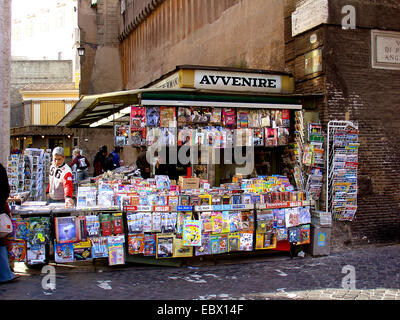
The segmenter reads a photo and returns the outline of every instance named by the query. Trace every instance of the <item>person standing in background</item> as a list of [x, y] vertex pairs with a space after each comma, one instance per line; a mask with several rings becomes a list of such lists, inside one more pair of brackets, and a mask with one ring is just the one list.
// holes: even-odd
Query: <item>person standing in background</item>
[[[15, 275], [12, 271], [9, 264], [7, 244], [8, 240], [6, 236], [5, 238], [0, 238], [0, 283], [4, 283], [16, 280], [21, 276]], [[4, 213], [8, 214], [11, 219], [11, 212], [7, 202], [8, 196], [9, 198], [10, 189], [6, 170], [0, 162], [0, 213]]]
[[70, 207], [74, 205], [73, 194], [73, 180], [71, 168], [63, 161], [65, 160], [64, 153], [64, 149], [60, 147], [56, 147], [53, 151], [53, 159], [52, 163], [50, 167], [49, 182], [46, 193], [49, 197], [49, 202], [65, 202], [66, 207]]
[[113, 162], [114, 169], [120, 167], [120, 148], [117, 146], [115, 146], [113, 150], [110, 154], [109, 156], [112, 158], [112, 162]]
[[77, 183], [86, 179], [89, 177], [88, 169], [90, 166], [90, 164], [88, 160], [85, 156], [81, 155], [81, 150], [77, 148], [78, 149], [74, 149], [73, 153], [74, 157], [73, 161], [69, 165], [72, 169], [73, 165], [76, 165], [77, 177]]

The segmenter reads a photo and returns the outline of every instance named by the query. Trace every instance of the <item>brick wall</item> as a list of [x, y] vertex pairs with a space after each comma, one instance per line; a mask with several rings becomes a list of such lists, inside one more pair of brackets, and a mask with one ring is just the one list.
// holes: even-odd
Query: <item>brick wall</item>
[[[297, 93], [324, 92], [324, 98], [317, 103], [317, 109], [320, 113], [321, 121], [326, 125], [329, 120], [345, 120], [346, 112], [350, 120], [358, 123], [360, 131], [358, 208], [354, 222], [334, 222], [333, 227], [333, 249], [356, 244], [400, 241], [400, 192], [399, 181], [400, 142], [396, 134], [400, 129], [399, 115], [395, 111], [400, 105], [400, 71], [373, 69], [371, 65], [371, 29], [400, 31], [400, 3], [395, 0], [382, 1], [362, 0], [338, 0], [329, 2], [329, 23], [292, 38], [290, 15], [298, 2], [289, 0], [286, 2], [285, 21], [286, 64], [296, 77], [296, 89]], [[304, 77], [304, 53], [319, 46], [323, 53], [323, 72]], [[353, 5], [356, 10], [356, 30], [342, 30], [341, 23], [343, 16], [341, 10], [344, 5]], [[311, 45], [309, 41], [311, 34], [317, 35], [317, 42]]]

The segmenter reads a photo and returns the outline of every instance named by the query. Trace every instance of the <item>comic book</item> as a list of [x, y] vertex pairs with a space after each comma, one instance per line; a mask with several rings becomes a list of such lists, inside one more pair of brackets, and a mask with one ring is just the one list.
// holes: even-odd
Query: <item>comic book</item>
[[179, 205], [182, 206], [187, 206], [191, 205], [190, 202], [190, 196], [188, 195], [179, 195]]
[[215, 124], [220, 124], [222, 121], [222, 109], [220, 108], [213, 108], [212, 111], [212, 113], [210, 121]]
[[160, 108], [158, 107], [147, 107], [146, 110], [146, 123], [148, 127], [159, 127], [160, 125]]
[[230, 232], [235, 232], [240, 230], [241, 226], [241, 215], [240, 211], [231, 211], [229, 215], [229, 228]]
[[75, 261], [84, 261], [91, 260], [92, 258], [92, 249], [90, 240], [89, 240], [81, 242], [73, 243], [73, 249], [74, 257]]
[[264, 233], [256, 233], [255, 249], [260, 250], [258, 249], [263, 249], [264, 245]]
[[168, 206], [178, 206], [179, 204], [179, 196], [168, 196]]
[[231, 203], [234, 204], [241, 204], [242, 198], [243, 197], [239, 194], [233, 194], [231, 197]]
[[38, 244], [49, 243], [50, 241], [50, 217], [32, 217], [30, 218], [29, 219], [29, 232], [28, 241], [32, 244]]
[[155, 232], [161, 232], [161, 212], [153, 212], [152, 215], [152, 231]]
[[173, 248], [173, 257], [192, 257], [194, 248], [193, 246], [187, 246], [183, 245], [183, 239], [180, 239], [175, 237], [174, 239]]
[[299, 225], [299, 211], [297, 207], [295, 208], [286, 208], [285, 211], [286, 226], [287, 228], [294, 227], [298, 225]]
[[77, 242], [86, 241], [87, 239], [87, 233], [86, 220], [85, 216], [78, 216], [75, 218], [76, 228], [76, 240]]
[[199, 196], [200, 200], [200, 205], [212, 205], [211, 199], [211, 195], [201, 195]]
[[233, 108], [223, 108], [222, 117], [223, 123], [225, 126], [232, 127], [236, 124], [236, 118], [235, 109]]
[[310, 239], [310, 224], [307, 224], [300, 226], [300, 240], [299, 244], [309, 244], [311, 240]]
[[211, 235], [210, 238], [210, 253], [213, 254], [219, 254], [220, 252], [220, 236], [218, 235]]
[[12, 261], [22, 262], [26, 262], [27, 256], [27, 245], [25, 240], [19, 239], [8, 240], [8, 249], [9, 257], [10, 255]]
[[142, 254], [144, 253], [145, 243], [145, 235], [143, 234], [129, 234], [128, 237], [128, 254], [131, 255]]
[[288, 128], [290, 128], [290, 110], [284, 109], [286, 110], [281, 110], [282, 120], [282, 126]]
[[202, 212], [200, 216], [201, 222], [202, 220], [202, 224], [203, 232], [205, 233], [212, 232], [212, 218], [211, 220], [212, 215], [211, 212]]
[[249, 115], [249, 111], [246, 109], [239, 109], [237, 112], [237, 127], [240, 128], [247, 128], [249, 125], [249, 118], [248, 120]]
[[211, 253], [210, 250], [210, 235], [207, 233], [203, 233], [201, 239], [201, 246], [195, 247], [195, 255], [198, 256], [203, 255], [207, 255]]
[[252, 204], [252, 195], [250, 194], [243, 194], [242, 197], [242, 203], [245, 204]]
[[124, 232], [123, 221], [123, 217], [122, 213], [113, 213], [111, 217], [113, 234], [116, 235], [125, 233]]
[[187, 246], [201, 246], [202, 222], [198, 220], [190, 220], [188, 219], [183, 221], [183, 222], [182, 245]]
[[264, 210], [266, 211], [262, 211], [257, 214], [257, 233], [266, 233], [272, 231], [274, 227], [274, 217], [273, 210]]
[[301, 241], [301, 238], [300, 227], [290, 227], [292, 228], [288, 228], [288, 238], [290, 243], [297, 243]]
[[282, 228], [286, 227], [286, 222], [285, 209], [273, 209], [273, 211], [275, 223], [276, 228]]
[[125, 256], [124, 247], [123, 243], [114, 243], [116, 244], [109, 245], [108, 248], [108, 261], [110, 266], [114, 265], [118, 265], [125, 264]]
[[237, 232], [232, 232], [228, 234], [228, 251], [231, 252], [239, 251], [240, 241], [240, 234]]
[[278, 139], [277, 135], [278, 133], [276, 127], [275, 129], [271, 128], [265, 128], [265, 146], [277, 146], [278, 142], [277, 137]]
[[17, 239], [28, 240], [29, 234], [29, 219], [16, 218], [16, 231], [15, 238]]
[[73, 243], [56, 243], [55, 241], [54, 246], [54, 254], [55, 262], [61, 263], [70, 262], [74, 262], [74, 252]]
[[311, 223], [311, 218], [310, 207], [300, 207], [299, 210], [299, 220], [298, 218], [299, 224], [307, 224]]
[[222, 232], [222, 213], [220, 212], [212, 212], [211, 216], [212, 232], [214, 234], [218, 234]]
[[174, 107], [160, 107], [160, 126], [163, 127], [176, 127], [176, 108]]
[[288, 233], [286, 228], [284, 228], [280, 227], [276, 229], [276, 233], [277, 241], [289, 240], [288, 239]]
[[228, 252], [228, 245], [229, 247], [228, 240], [228, 234], [222, 234], [220, 235], [219, 244], [220, 248], [219, 249], [219, 253], [224, 253]]
[[55, 220], [55, 228], [56, 242], [60, 244], [65, 243], [71, 243], [76, 242], [76, 228], [75, 217], [73, 216], [69, 216], [65, 217], [56, 217]]
[[117, 236], [111, 236], [107, 237], [108, 253], [108, 261], [110, 266], [114, 265], [118, 265], [125, 264], [125, 252], [124, 248], [125, 236], [123, 235], [119, 235]]
[[254, 214], [251, 212], [253, 211], [241, 211], [241, 230], [253, 231], [254, 229]]
[[156, 254], [156, 234], [145, 234], [144, 239], [144, 256], [155, 256]]
[[253, 249], [253, 232], [249, 231], [240, 231], [240, 242], [239, 251], [252, 251]]
[[95, 258], [103, 258], [108, 257], [108, 246], [107, 237], [91, 237], [90, 240], [92, 248], [92, 257]]
[[173, 256], [173, 247], [174, 235], [172, 234], [157, 234], [157, 243], [156, 258], [169, 258]]
[[113, 234], [112, 231], [112, 227], [111, 216], [112, 215], [108, 214], [101, 213], [99, 216], [101, 231], [102, 236], [110, 236]]
[[221, 212], [222, 226], [220, 234], [221, 233], [229, 233], [230, 231], [230, 211], [223, 211]]
[[152, 213], [150, 212], [143, 212], [141, 213], [142, 219], [142, 224], [143, 226], [142, 231], [145, 232], [149, 232], [153, 231], [152, 220]]
[[91, 237], [98, 236], [100, 235], [100, 226], [99, 217], [96, 215], [88, 215], [90, 216], [85, 216], [86, 224], [87, 235]]
[[28, 265], [41, 264], [45, 264], [46, 262], [46, 245], [44, 244], [31, 244], [27, 241], [27, 263]]
[[176, 230], [177, 236], [181, 237], [183, 233], [183, 229], [184, 221], [187, 220], [191, 220], [192, 218], [192, 212], [178, 212], [177, 217], [177, 223]]

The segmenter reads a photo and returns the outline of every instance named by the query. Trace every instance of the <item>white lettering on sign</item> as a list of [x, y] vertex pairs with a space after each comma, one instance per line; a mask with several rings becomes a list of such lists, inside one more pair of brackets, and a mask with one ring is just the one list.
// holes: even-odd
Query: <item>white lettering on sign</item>
[[201, 70], [196, 70], [195, 72], [194, 87], [200, 89], [214, 89], [221, 90], [244, 91], [273, 92], [278, 93], [281, 91], [282, 83], [281, 76], [277, 75], [261, 74], [234, 72], [224, 72]]

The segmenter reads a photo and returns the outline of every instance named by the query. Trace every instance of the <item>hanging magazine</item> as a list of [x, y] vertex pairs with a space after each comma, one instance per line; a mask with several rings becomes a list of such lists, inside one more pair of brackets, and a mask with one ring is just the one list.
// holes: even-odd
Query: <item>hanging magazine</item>
[[183, 223], [183, 234], [182, 238], [183, 240], [182, 244], [185, 246], [200, 246], [201, 244], [202, 223], [198, 220], [184, 220]]

